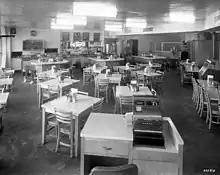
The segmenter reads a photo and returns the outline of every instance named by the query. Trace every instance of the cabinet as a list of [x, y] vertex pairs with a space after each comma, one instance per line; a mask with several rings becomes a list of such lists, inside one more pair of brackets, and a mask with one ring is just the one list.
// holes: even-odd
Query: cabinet
[[22, 63], [21, 58], [12, 58], [12, 69], [16, 70], [20, 70], [18, 71], [22, 70]]

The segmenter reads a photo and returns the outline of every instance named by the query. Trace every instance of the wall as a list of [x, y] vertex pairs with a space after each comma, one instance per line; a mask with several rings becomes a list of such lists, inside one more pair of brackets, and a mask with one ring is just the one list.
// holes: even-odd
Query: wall
[[[58, 48], [59, 53], [60, 52], [60, 48], [61, 34], [62, 31], [58, 30], [42, 29], [33, 29], [37, 31], [37, 36], [34, 37], [30, 35], [30, 33], [31, 29], [27, 28], [17, 28], [16, 34], [14, 38], [12, 38], [12, 52], [17, 51], [22, 51], [23, 44], [23, 40], [31, 39], [36, 40], [44, 40], [45, 42], [45, 48]], [[90, 38], [93, 38], [93, 33], [97, 32], [101, 33], [101, 39], [103, 42], [104, 38], [104, 32], [100, 30], [92, 30], [92, 31], [88, 29], [75, 29], [67, 32], [70, 32], [70, 40], [73, 40], [73, 32], [90, 32]]]
[[156, 43], [157, 46], [159, 46], [161, 42], [180, 42], [184, 40], [185, 40], [185, 34], [183, 33], [174, 33], [172, 34], [161, 34], [143, 35], [137, 35], [125, 36], [125, 40], [134, 39], [138, 39], [138, 45], [139, 53], [146, 52], [150, 50], [151, 48], [151, 42]]
[[14, 38], [12, 38], [12, 52], [17, 51], [22, 51], [23, 49], [23, 40], [31, 39], [36, 40], [44, 40], [45, 42], [45, 48], [58, 48], [60, 51], [60, 31], [54, 30], [35, 30], [37, 31], [37, 35], [36, 37], [32, 37], [30, 34], [31, 29], [25, 28], [17, 28], [16, 30], [16, 34]]

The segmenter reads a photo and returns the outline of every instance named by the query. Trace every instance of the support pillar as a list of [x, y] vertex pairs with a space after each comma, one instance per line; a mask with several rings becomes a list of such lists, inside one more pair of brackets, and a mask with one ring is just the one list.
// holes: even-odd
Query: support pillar
[[212, 47], [213, 45], [212, 57], [213, 59], [217, 59], [216, 56], [216, 34], [214, 31], [212, 34]]

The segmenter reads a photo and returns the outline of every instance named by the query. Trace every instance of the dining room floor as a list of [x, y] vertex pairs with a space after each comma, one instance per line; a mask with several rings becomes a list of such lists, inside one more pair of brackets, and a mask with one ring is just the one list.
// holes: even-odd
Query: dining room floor
[[[69, 175], [79, 175], [79, 167], [80, 163], [79, 159], [70, 159], [68, 149], [62, 149], [60, 153], [54, 153], [55, 140], [51, 139], [48, 144], [41, 146], [41, 114], [38, 108], [38, 101], [36, 89], [36, 84], [23, 83], [23, 78], [20, 72], [15, 73], [14, 88], [13, 92], [10, 94], [8, 104], [8, 111], [3, 115], [4, 130], [0, 137], [0, 175]], [[202, 171], [207, 168], [212, 168], [220, 175], [220, 126], [214, 126], [212, 130], [208, 130], [208, 127], [204, 120], [199, 118], [193, 106], [191, 98], [192, 96], [192, 85], [187, 85], [183, 87], [180, 86], [180, 78], [175, 71], [165, 72], [165, 77], [162, 86], [163, 91], [162, 100], [162, 106], [163, 116], [171, 117], [173, 121], [184, 141], [184, 175], [206, 174]], [[104, 105], [103, 111], [106, 113], [112, 113], [114, 108], [114, 103], [112, 99], [109, 103]], [[91, 86], [86, 86], [82, 90], [89, 91], [89, 95], [93, 95], [94, 88]], [[82, 72], [79, 70], [75, 72], [78, 79], [82, 79]], [[82, 85], [79, 87], [82, 89]]]

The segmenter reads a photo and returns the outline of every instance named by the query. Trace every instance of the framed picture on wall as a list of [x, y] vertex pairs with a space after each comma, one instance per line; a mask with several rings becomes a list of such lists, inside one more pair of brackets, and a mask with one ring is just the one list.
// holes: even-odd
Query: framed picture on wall
[[94, 33], [94, 42], [99, 42], [100, 40], [100, 33]]
[[79, 32], [74, 32], [73, 39], [73, 41], [81, 41], [82, 40], [81, 35], [81, 33]]
[[83, 41], [89, 41], [89, 34], [90, 36], [89, 32], [84, 32], [83, 35]]
[[71, 39], [69, 38], [70, 36], [69, 32], [62, 32], [62, 41], [69, 41]]

